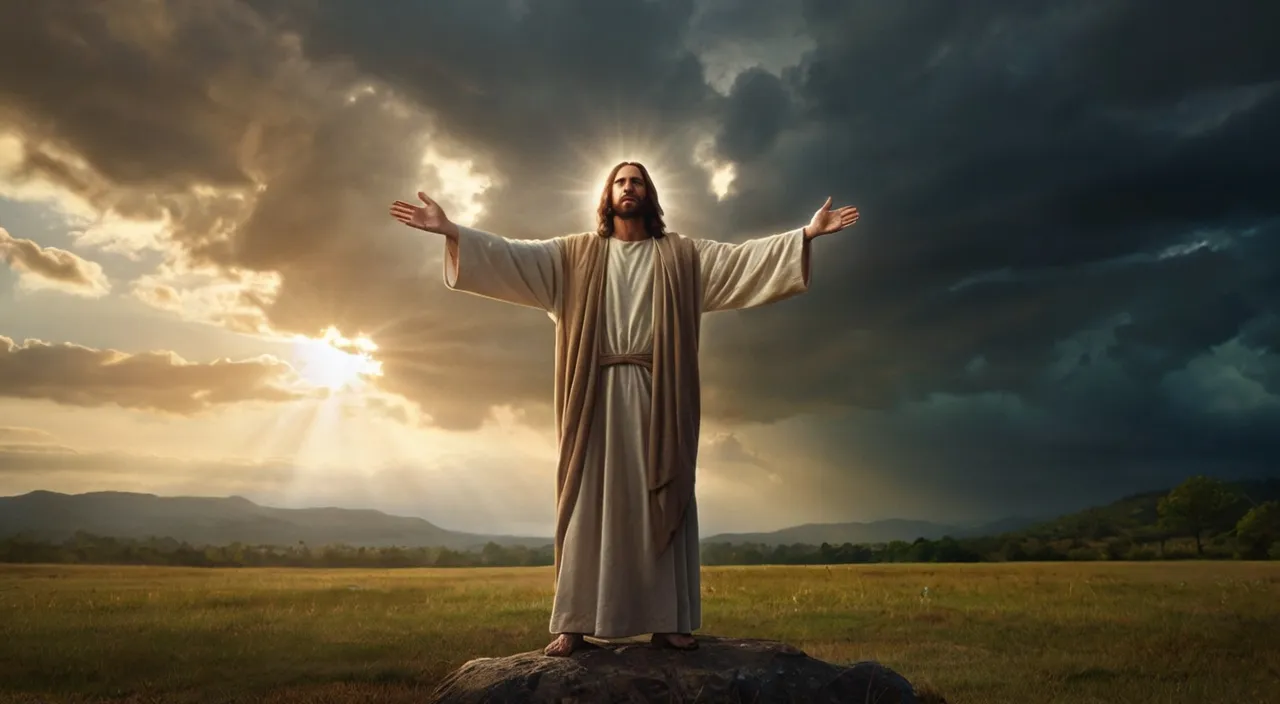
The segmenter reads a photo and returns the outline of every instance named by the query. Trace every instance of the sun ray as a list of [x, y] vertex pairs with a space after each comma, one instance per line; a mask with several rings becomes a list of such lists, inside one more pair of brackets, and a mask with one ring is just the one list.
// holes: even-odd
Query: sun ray
[[255, 426], [242, 443], [242, 447], [255, 457], [272, 456], [293, 457], [300, 446], [306, 429], [314, 422], [317, 405], [314, 400], [304, 400], [288, 404], [285, 409], [273, 414], [268, 421]]

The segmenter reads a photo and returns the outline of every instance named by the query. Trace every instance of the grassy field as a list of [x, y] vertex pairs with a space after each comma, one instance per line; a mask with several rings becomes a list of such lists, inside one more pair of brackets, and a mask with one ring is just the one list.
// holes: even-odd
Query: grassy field
[[[1179, 562], [1171, 563], [1083, 563], [703, 568], [705, 634], [778, 639], [800, 646], [813, 656], [838, 663], [877, 659], [956, 704], [1011, 702], [1275, 703], [1280, 696], [1280, 563]], [[0, 565], [0, 701], [76, 701], [112, 698], [130, 701], [420, 701], [438, 678], [472, 657], [509, 654], [543, 646], [551, 601], [550, 569], [292, 570]]]

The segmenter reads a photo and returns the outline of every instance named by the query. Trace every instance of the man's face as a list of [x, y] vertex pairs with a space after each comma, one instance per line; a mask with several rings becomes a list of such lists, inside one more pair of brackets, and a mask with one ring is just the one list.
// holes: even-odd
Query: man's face
[[639, 216], [643, 211], [643, 205], [647, 196], [644, 180], [640, 170], [636, 167], [629, 164], [619, 169], [611, 185], [613, 208], [617, 215], [624, 218]]

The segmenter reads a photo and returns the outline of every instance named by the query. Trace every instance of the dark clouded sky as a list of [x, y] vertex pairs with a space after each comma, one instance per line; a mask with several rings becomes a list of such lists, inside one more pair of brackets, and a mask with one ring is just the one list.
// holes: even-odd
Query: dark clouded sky
[[[540, 238], [589, 229], [602, 173], [620, 157], [639, 157], [652, 168], [674, 230], [736, 242], [804, 225], [827, 195], [863, 213], [856, 227], [815, 243], [813, 288], [806, 295], [766, 308], [708, 316], [705, 332], [704, 510], [712, 530], [770, 528], [800, 522], [909, 517], [967, 520], [1067, 510], [1174, 483], [1195, 472], [1230, 478], [1280, 475], [1280, 41], [1280, 4], [1259, 2], [803, 2], [508, 0], [427, 3], [285, 0], [58, 3], [0, 1], [0, 280], [0, 426], [40, 442], [8, 443], [0, 465], [0, 490], [117, 488], [216, 493], [234, 490], [278, 504], [336, 501], [418, 513], [453, 527], [544, 530], [551, 517], [551, 326], [544, 315], [444, 290], [438, 242], [387, 220], [386, 203], [426, 189], [458, 220], [511, 237]], [[88, 457], [115, 450], [237, 464], [214, 483], [186, 473], [94, 469], [60, 456], [71, 448]], [[343, 361], [382, 366], [339, 412], [313, 398]], [[334, 344], [290, 341], [328, 328], [378, 344], [367, 360], [330, 354]], [[343, 493], [325, 488], [323, 458], [342, 462]], [[482, 482], [505, 479], [527, 489], [489, 497]]]

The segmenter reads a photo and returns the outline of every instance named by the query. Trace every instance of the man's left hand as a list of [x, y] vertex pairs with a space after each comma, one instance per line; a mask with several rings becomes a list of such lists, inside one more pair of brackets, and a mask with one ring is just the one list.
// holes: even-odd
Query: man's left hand
[[834, 233], [851, 226], [857, 221], [859, 216], [858, 209], [853, 206], [845, 206], [835, 210], [831, 210], [832, 198], [828, 197], [826, 201], [815, 213], [811, 221], [804, 229], [804, 234], [807, 239], [812, 239], [819, 236]]

